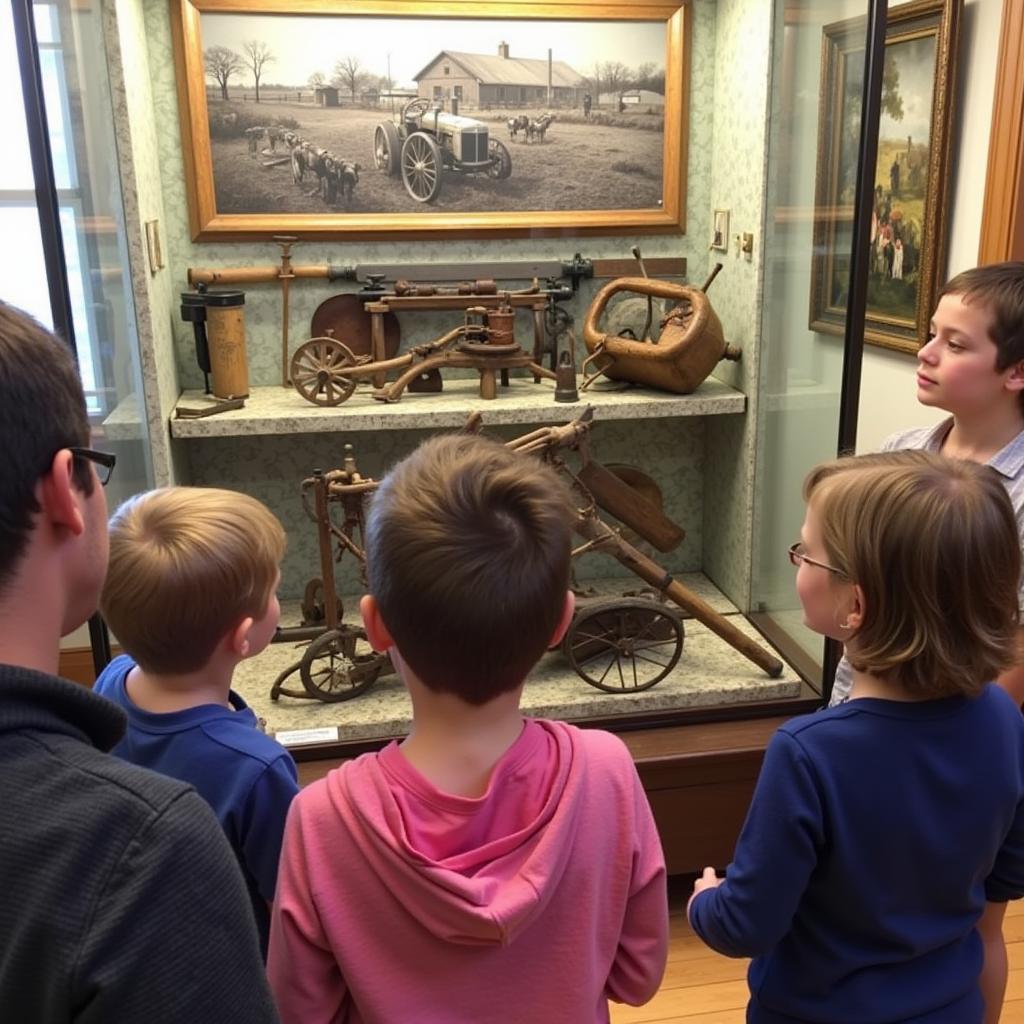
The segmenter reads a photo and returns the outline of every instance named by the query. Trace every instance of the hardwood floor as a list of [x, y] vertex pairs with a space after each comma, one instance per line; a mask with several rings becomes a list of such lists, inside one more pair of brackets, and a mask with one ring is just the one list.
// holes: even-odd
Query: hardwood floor
[[[714, 953], [695, 937], [685, 920], [683, 910], [690, 889], [673, 883], [670, 891], [671, 915], [671, 939], [667, 970], [660, 992], [650, 1003], [638, 1008], [612, 1004], [611, 1024], [742, 1024], [747, 1000], [746, 971], [747, 961], [730, 959]], [[1010, 971], [1001, 1024], [1024, 1024], [1024, 899], [1010, 904], [1004, 926]]]

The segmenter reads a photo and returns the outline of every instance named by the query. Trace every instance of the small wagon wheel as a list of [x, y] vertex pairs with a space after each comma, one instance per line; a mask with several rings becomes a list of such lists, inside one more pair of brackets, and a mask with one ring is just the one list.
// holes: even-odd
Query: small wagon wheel
[[415, 132], [406, 138], [401, 151], [401, 174], [408, 194], [415, 200], [422, 203], [432, 202], [440, 192], [443, 161], [439, 146], [432, 137], [422, 132]]
[[350, 699], [364, 692], [376, 681], [383, 664], [382, 656], [375, 653], [356, 653], [358, 640], [366, 641], [363, 630], [350, 627], [342, 627], [322, 634], [308, 646], [302, 658], [299, 669], [303, 685], [309, 695], [324, 702], [337, 702]]
[[[301, 604], [302, 620], [302, 625], [319, 625], [326, 622], [326, 609], [325, 592], [321, 577], [316, 577], [308, 581]], [[343, 604], [340, 596], [336, 595], [337, 605], [337, 613], [340, 620], [343, 613]]]
[[578, 675], [594, 687], [610, 693], [638, 692], [652, 687], [662, 680], [678, 662], [683, 646], [684, 630], [681, 618], [672, 608], [644, 598], [623, 598], [603, 601], [584, 607], [575, 618], [562, 643], [563, 652]]
[[336, 406], [348, 399], [356, 388], [356, 380], [340, 371], [356, 366], [357, 361], [350, 349], [344, 343], [329, 337], [318, 337], [307, 341], [296, 350], [291, 362], [291, 379], [296, 389], [305, 399], [313, 404], [324, 406]]

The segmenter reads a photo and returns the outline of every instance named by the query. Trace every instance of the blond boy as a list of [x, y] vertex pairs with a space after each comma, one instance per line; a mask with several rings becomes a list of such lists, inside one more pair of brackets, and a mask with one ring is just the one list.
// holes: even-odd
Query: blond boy
[[286, 538], [279, 522], [259, 501], [240, 493], [216, 489], [178, 487], [152, 491], [129, 500], [111, 518], [110, 563], [100, 607], [127, 655], [115, 658], [96, 681], [95, 691], [118, 704], [128, 714], [128, 732], [112, 752], [127, 760], [192, 784], [212, 807], [242, 867], [265, 953], [283, 829], [288, 807], [298, 788], [295, 766], [287, 750], [260, 730], [256, 716], [230, 685], [238, 662], [261, 652], [273, 637], [280, 611], [276, 593]]

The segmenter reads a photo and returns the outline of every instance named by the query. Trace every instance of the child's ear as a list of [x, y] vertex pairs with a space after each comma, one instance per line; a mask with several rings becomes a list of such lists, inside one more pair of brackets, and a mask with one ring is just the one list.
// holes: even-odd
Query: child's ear
[[865, 615], [865, 606], [864, 593], [862, 587], [857, 584], [852, 584], [852, 598], [845, 621], [845, 626], [854, 632], [859, 630], [863, 624]]
[[383, 653], [394, 646], [394, 642], [381, 616], [379, 606], [375, 598], [368, 594], [362, 597], [360, 601], [360, 611], [369, 643], [376, 652]]
[[1019, 391], [1024, 390], [1024, 360], [1013, 365], [1010, 369], [1005, 379], [1005, 384], [1008, 390], [1020, 392]]
[[230, 632], [228, 639], [228, 645], [231, 652], [240, 658], [244, 658], [248, 656], [250, 649], [249, 634], [255, 622], [254, 617], [246, 617]]
[[561, 617], [549, 642], [548, 649], [553, 648], [559, 645], [570, 625], [575, 611], [575, 594], [571, 591], [567, 591]]

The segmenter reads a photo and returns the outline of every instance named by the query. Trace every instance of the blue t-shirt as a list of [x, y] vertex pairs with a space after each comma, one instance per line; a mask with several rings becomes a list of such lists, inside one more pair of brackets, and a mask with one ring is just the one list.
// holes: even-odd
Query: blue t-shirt
[[94, 691], [120, 706], [129, 717], [125, 738], [110, 751], [126, 760], [191, 784], [212, 808], [238, 858], [248, 888], [265, 954], [269, 927], [268, 902], [274, 898], [283, 831], [289, 804], [298, 791], [296, 767], [289, 753], [277, 741], [261, 732], [255, 714], [233, 690], [228, 694], [231, 707], [209, 704], [169, 713], [151, 713], [138, 708], [129, 697], [124, 683], [135, 662], [125, 654], [114, 659], [95, 682]]
[[731, 956], [752, 956], [748, 1021], [763, 1024], [802, 1022], [840, 1024], [927, 1021], [931, 1024], [980, 1024], [983, 1013], [978, 981], [983, 949], [975, 927], [987, 901], [999, 902], [1024, 896], [1024, 720], [1002, 688], [990, 684], [979, 697], [910, 702], [863, 698], [785, 723], [771, 740], [744, 827], [723, 884], [695, 896], [689, 917], [696, 933], [714, 949]]

